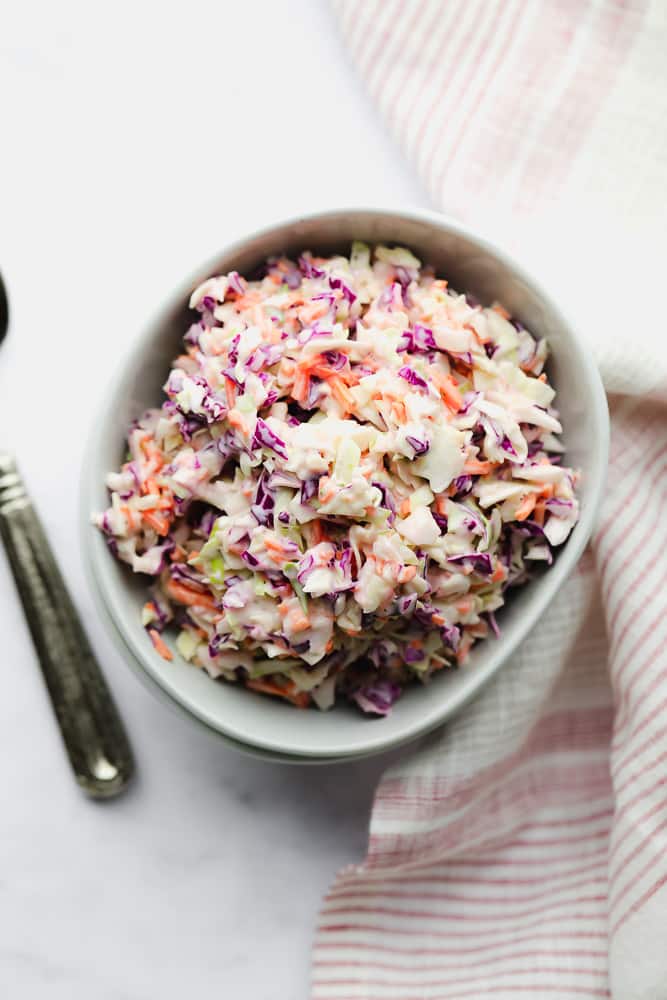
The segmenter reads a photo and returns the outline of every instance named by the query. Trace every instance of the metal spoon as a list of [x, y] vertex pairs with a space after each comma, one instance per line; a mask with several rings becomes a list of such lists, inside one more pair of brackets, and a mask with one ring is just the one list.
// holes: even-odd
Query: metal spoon
[[[121, 720], [58, 568], [42, 527], [11, 456], [0, 450], [0, 531], [67, 752], [77, 781], [88, 794], [96, 798], [111, 798], [125, 788], [134, 771], [132, 752]], [[6, 335], [9, 322], [8, 300], [3, 282], [0, 275], [0, 345]]]

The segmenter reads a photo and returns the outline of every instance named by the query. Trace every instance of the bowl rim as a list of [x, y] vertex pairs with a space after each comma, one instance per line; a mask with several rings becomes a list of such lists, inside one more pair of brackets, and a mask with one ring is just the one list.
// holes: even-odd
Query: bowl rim
[[[607, 401], [599, 372], [571, 315], [553, 300], [551, 293], [511, 254], [499, 246], [482, 230], [468, 226], [445, 214], [422, 208], [370, 205], [311, 211], [285, 219], [277, 219], [222, 246], [166, 295], [161, 306], [144, 318], [142, 331], [119, 360], [100, 403], [85, 450], [80, 491], [82, 546], [87, 577], [91, 583], [95, 604], [119, 651], [143, 683], [163, 702], [171, 705], [236, 749], [261, 758], [288, 763], [329, 763], [356, 760], [402, 746], [431, 732], [464, 707], [508, 662], [537, 622], [577, 564], [591, 536], [602, 501], [608, 463], [610, 431]], [[98, 435], [96, 428], [105, 427], [117, 393], [126, 376], [131, 358], [154, 339], [155, 331], [176, 306], [186, 301], [193, 286], [206, 273], [213, 273], [220, 258], [241, 252], [248, 244], [271, 234], [275, 230], [362, 213], [366, 216], [399, 217], [407, 221], [424, 224], [470, 240], [528, 287], [549, 309], [570, 334], [576, 346], [588, 386], [596, 440], [597, 475], [591, 482], [588, 503], [556, 562], [545, 574], [539, 595], [533, 599], [529, 615], [515, 629], [511, 640], [481, 682], [454, 693], [443, 705], [434, 699], [433, 708], [403, 735], [383, 735], [381, 730], [360, 729], [360, 737], [347, 751], [333, 746], [308, 750], [285, 747], [269, 737], [254, 737], [251, 741], [177, 691], [160, 682], [148, 665], [153, 655], [153, 648], [136, 646], [124, 630], [123, 617], [110, 595], [110, 580], [96, 564], [90, 515], [99, 484], [91, 472], [95, 466], [92, 457]]]

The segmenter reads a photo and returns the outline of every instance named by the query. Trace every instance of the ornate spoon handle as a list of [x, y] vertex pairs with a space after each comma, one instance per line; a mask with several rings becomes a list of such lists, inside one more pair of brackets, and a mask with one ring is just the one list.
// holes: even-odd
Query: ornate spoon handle
[[0, 530], [59, 726], [76, 779], [87, 794], [98, 798], [114, 796], [124, 789], [134, 770], [132, 753], [122, 722], [56, 563], [41, 524], [12, 458], [0, 452]]

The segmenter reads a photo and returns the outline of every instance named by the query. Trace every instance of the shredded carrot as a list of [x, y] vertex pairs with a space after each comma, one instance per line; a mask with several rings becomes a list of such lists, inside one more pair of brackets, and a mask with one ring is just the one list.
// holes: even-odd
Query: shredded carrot
[[402, 517], [406, 517], [409, 515], [411, 507], [410, 500], [406, 499], [401, 502], [399, 508], [399, 512]]
[[308, 372], [300, 366], [297, 369], [296, 377], [293, 384], [291, 396], [299, 403], [306, 403], [309, 392], [310, 381]]
[[149, 475], [142, 484], [140, 491], [142, 495], [146, 495], [159, 494], [159, 487], [154, 478]]
[[456, 413], [463, 407], [463, 400], [457, 384], [451, 375], [444, 375], [434, 366], [429, 366], [429, 374], [432, 380], [437, 386], [446, 405]]
[[218, 611], [213, 597], [210, 593], [197, 591], [182, 583], [171, 579], [164, 585], [168, 595], [178, 602], [189, 606], [205, 608], [214, 611]]
[[431, 620], [436, 626], [441, 627], [445, 625], [446, 621], [444, 617], [438, 613], [434, 613]]
[[442, 516], [446, 516], [447, 512], [447, 508], [446, 497], [441, 495], [436, 498], [435, 504], [436, 512]]
[[[247, 309], [256, 304], [261, 300], [262, 294], [258, 289], [250, 290], [246, 288], [246, 290], [243, 295], [237, 297], [234, 304], [239, 311]], [[230, 295], [229, 289], [227, 295]]]
[[529, 493], [524, 498], [519, 505], [516, 511], [515, 516], [516, 520], [523, 521], [528, 518], [535, 508], [536, 504], [536, 497], [535, 493]]
[[246, 680], [246, 687], [257, 692], [274, 695], [285, 699], [298, 707], [305, 708], [310, 702], [310, 695], [306, 692], [298, 692], [292, 681], [287, 687], [281, 687], [275, 683], [264, 679]]
[[354, 399], [345, 385], [343, 381], [339, 376], [329, 378], [329, 384], [334, 397], [346, 411], [352, 411], [354, 408]]
[[457, 609], [461, 615], [465, 615], [469, 613], [472, 609], [472, 600], [470, 597], [466, 597], [459, 600], [456, 604]]
[[329, 302], [325, 300], [312, 302], [304, 306], [299, 309], [299, 317], [305, 325], [311, 324], [325, 315], [329, 309]]
[[147, 510], [143, 512], [143, 518], [146, 522], [158, 535], [163, 537], [168, 534], [170, 527], [170, 521], [166, 514], [154, 512]]
[[324, 363], [319, 362], [319, 357], [308, 367], [311, 376], [315, 376], [331, 383], [332, 379], [337, 379], [347, 386], [355, 385], [359, 383], [361, 377], [350, 369], [333, 369]]
[[498, 467], [498, 463], [493, 463], [489, 461], [484, 461], [473, 458], [468, 458], [463, 467], [463, 472], [468, 475], [487, 475], [494, 469]]
[[445, 376], [441, 388], [442, 395], [446, 403], [456, 412], [460, 411], [463, 406], [463, 398], [454, 379], [450, 376]]
[[152, 471], [157, 472], [164, 464], [163, 456], [150, 436], [146, 435], [142, 439], [140, 443], [140, 448], [150, 465], [152, 465]]
[[267, 535], [264, 540], [265, 548], [270, 551], [283, 554], [285, 551], [285, 547], [281, 541], [269, 535]]
[[149, 629], [148, 633], [155, 649], [162, 658], [168, 661], [173, 660], [173, 654], [156, 629]]
[[273, 561], [285, 562], [287, 555], [285, 547], [279, 540], [267, 535], [264, 540], [264, 544], [268, 554], [269, 554]]
[[541, 527], [544, 525], [546, 512], [545, 500], [540, 500], [536, 502], [533, 514], [533, 521]]
[[243, 417], [239, 411], [235, 408], [230, 410], [227, 416], [228, 421], [231, 426], [241, 431], [242, 433], [247, 435], [249, 433], [249, 429]]
[[228, 407], [230, 411], [234, 408], [236, 400], [236, 387], [234, 381], [227, 376], [225, 376], [225, 388]]
[[499, 562], [498, 562], [490, 578], [491, 582], [496, 583], [506, 580], [507, 572], [504, 566]]
[[152, 447], [150, 454], [150, 463], [152, 466], [155, 473], [159, 472], [164, 467], [164, 457], [156, 447]]

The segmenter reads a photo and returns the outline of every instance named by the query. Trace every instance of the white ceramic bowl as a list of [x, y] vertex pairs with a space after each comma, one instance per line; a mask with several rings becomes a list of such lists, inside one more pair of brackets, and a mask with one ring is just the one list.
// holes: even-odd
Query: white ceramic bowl
[[[590, 535], [603, 488], [608, 455], [608, 415], [606, 401], [596, 366], [572, 327], [539, 285], [503, 252], [453, 220], [427, 211], [338, 210], [290, 220], [253, 234], [221, 251], [172, 294], [140, 336], [108, 391], [100, 418], [96, 421], [84, 470], [83, 501], [85, 520], [84, 548], [98, 603], [129, 661], [152, 688], [238, 747], [285, 760], [326, 760], [356, 757], [388, 749], [435, 728], [463, 706], [498, 671], [540, 617], [579, 558]], [[205, 673], [177, 658], [168, 664], [154, 652], [140, 623], [140, 609], [145, 600], [145, 584], [112, 557], [101, 535], [89, 525], [89, 512], [106, 507], [105, 474], [122, 463], [127, 426], [142, 411], [161, 402], [161, 387], [188, 323], [187, 302], [191, 289], [207, 276], [235, 269], [245, 274], [272, 254], [310, 249], [324, 253], [348, 248], [352, 239], [408, 245], [459, 290], [471, 292], [484, 302], [499, 300], [535, 334], [548, 337], [550, 347], [549, 376], [556, 388], [568, 464], [581, 469], [581, 518], [550, 569], [517, 593], [499, 616], [502, 638], [478, 643], [464, 669], [443, 673], [426, 687], [417, 685], [407, 690], [386, 719], [369, 718], [344, 704], [327, 713], [304, 711], [233, 685], [213, 682]]]

